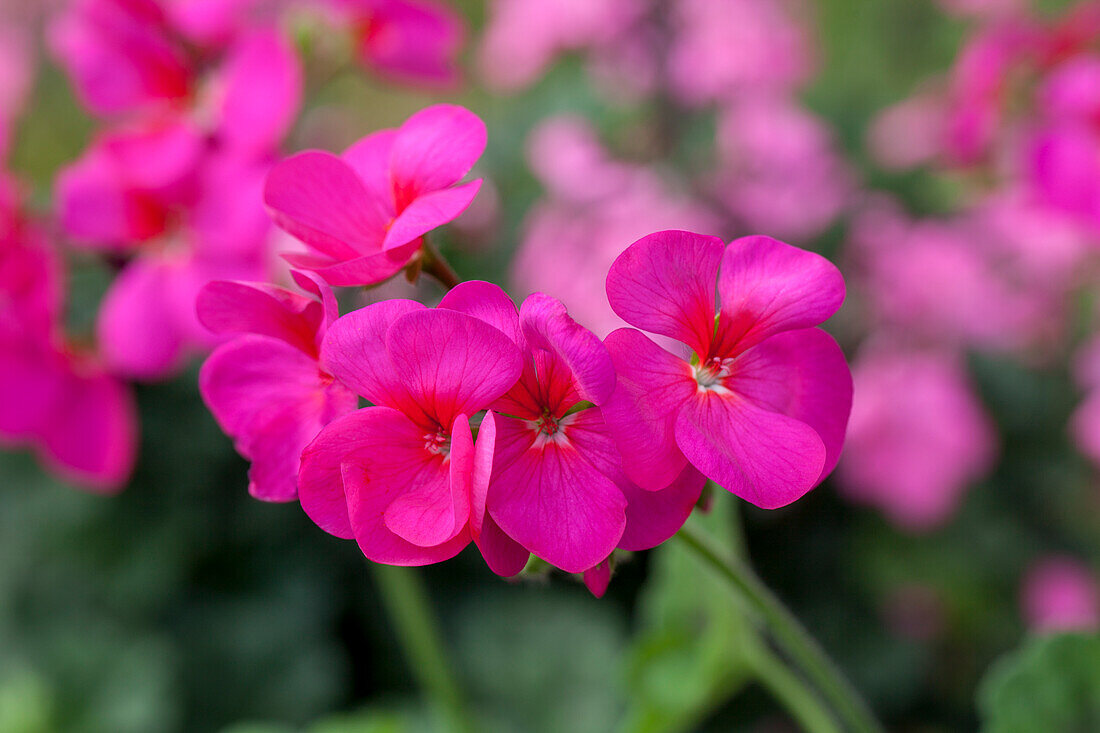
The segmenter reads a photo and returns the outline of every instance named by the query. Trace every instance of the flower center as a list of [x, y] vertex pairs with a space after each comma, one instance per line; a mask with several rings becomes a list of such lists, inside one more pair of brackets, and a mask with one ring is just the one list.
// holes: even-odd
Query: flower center
[[538, 419], [526, 421], [528, 426], [535, 432], [535, 445], [540, 446], [550, 443], [567, 443], [568, 439], [564, 429], [570, 421], [570, 416], [559, 418], [546, 409]]
[[429, 433], [424, 435], [425, 445], [425, 450], [429, 453], [435, 455], [442, 455], [446, 458], [449, 457], [450, 445], [450, 438], [442, 428], [433, 434]]
[[725, 394], [731, 392], [725, 385], [725, 380], [733, 373], [733, 359], [724, 359], [717, 357], [712, 357], [700, 364], [692, 367], [693, 376], [700, 392], [710, 391], [720, 394]]

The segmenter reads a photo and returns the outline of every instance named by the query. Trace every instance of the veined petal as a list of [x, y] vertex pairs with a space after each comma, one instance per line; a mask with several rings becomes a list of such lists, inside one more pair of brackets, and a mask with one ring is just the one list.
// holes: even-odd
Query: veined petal
[[772, 509], [787, 505], [802, 496], [818, 483], [826, 458], [826, 449], [818, 433], [804, 422], [759, 407], [735, 394], [721, 394], [711, 391], [700, 391], [680, 410], [675, 427], [676, 442], [689, 462], [706, 476], [734, 494], [762, 508]]
[[385, 204], [383, 208], [392, 216], [395, 212], [393, 196], [393, 188], [389, 172], [390, 157], [398, 131], [394, 129], [383, 129], [367, 135], [346, 149], [341, 157], [354, 169], [371, 197]]
[[547, 350], [562, 360], [568, 368], [578, 392], [583, 399], [598, 405], [605, 403], [611, 397], [615, 384], [615, 370], [607, 347], [592, 332], [576, 323], [568, 314], [564, 305], [556, 299], [541, 293], [534, 293], [524, 300], [520, 310], [520, 318], [527, 343], [533, 347]]
[[786, 415], [806, 423], [818, 433], [826, 449], [826, 458], [819, 480], [823, 479], [835, 468], [843, 444], [852, 402], [853, 386], [851, 373], [843, 353], [834, 339], [824, 331], [814, 328], [781, 333], [769, 338], [743, 354], [736, 363], [734, 375], [727, 382], [728, 387], [761, 407]]
[[721, 314], [715, 353], [730, 357], [779, 332], [817, 326], [834, 314], [843, 302], [846, 293], [843, 277], [835, 265], [819, 255], [764, 236], [750, 236], [733, 241], [726, 250], [718, 280]]
[[340, 260], [329, 257], [295, 253], [282, 254], [283, 259], [293, 267], [314, 272], [330, 285], [340, 287], [355, 287], [372, 285], [383, 282], [396, 274], [407, 265], [420, 246], [419, 240], [390, 250], [344, 260]]
[[682, 471], [687, 461], [677, 444], [674, 434], [675, 420], [680, 410], [695, 393], [697, 386], [688, 363], [661, 348], [643, 334], [632, 329], [620, 329], [608, 335], [605, 340], [617, 372], [617, 383], [611, 397], [601, 408], [604, 420], [621, 453], [623, 472], [635, 483], [647, 490], [665, 489]]
[[501, 331], [473, 317], [447, 309], [425, 309], [407, 313], [396, 319], [386, 334], [386, 347], [397, 373], [407, 390], [440, 425], [450, 425], [459, 414], [473, 414], [485, 408], [509, 389], [519, 377], [522, 367], [522, 358], [518, 347]]
[[318, 302], [285, 289], [262, 283], [223, 281], [213, 281], [204, 286], [199, 294], [196, 305], [199, 320], [208, 329], [215, 334], [238, 333], [253, 333], [281, 340], [310, 355], [316, 355], [316, 335], [323, 322], [322, 306]]
[[522, 336], [518, 311], [513, 301], [501, 287], [485, 281], [465, 281], [453, 288], [442, 298], [439, 307], [458, 311], [482, 320], [502, 331], [518, 346], [525, 350], [526, 343]]
[[705, 477], [689, 464], [666, 488], [656, 491], [648, 491], [638, 487], [623, 476], [616, 477], [616, 483], [627, 499], [626, 526], [618, 547], [630, 551], [641, 551], [660, 545], [678, 532], [696, 506], [706, 481]]
[[716, 304], [715, 291], [724, 245], [720, 238], [673, 230], [654, 233], [642, 238], [626, 249], [609, 268], [606, 285], [607, 296], [612, 309], [627, 322], [641, 329], [682, 341], [701, 355], [706, 355], [713, 339]]
[[400, 128], [391, 153], [390, 169], [399, 207], [426, 193], [439, 190], [453, 185], [469, 172], [484, 150], [487, 139], [486, 127], [480, 118], [465, 108], [455, 105], [439, 104], [423, 109], [407, 119]]
[[435, 191], [430, 191], [420, 195], [405, 207], [389, 227], [382, 245], [383, 249], [388, 250], [400, 246], [418, 238], [438, 227], [452, 221], [465, 211], [480, 190], [482, 179], [475, 179], [464, 184]]
[[525, 566], [529, 558], [529, 552], [503, 532], [486, 510], [486, 502], [492, 471], [496, 446], [496, 419], [490, 410], [482, 420], [474, 448], [474, 458], [470, 486], [470, 530], [473, 539], [490, 569], [499, 576], [508, 577], [518, 574]]

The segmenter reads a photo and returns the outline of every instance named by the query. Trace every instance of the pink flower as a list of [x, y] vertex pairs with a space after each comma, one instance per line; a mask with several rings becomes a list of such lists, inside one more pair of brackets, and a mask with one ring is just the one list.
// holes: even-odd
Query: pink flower
[[379, 131], [360, 140], [339, 157], [323, 151], [305, 151], [280, 162], [268, 175], [263, 198], [275, 223], [311, 247], [311, 254], [285, 254], [285, 259], [296, 268], [314, 271], [334, 286], [368, 285], [383, 281], [402, 269], [418, 253], [423, 235], [458, 216], [470, 204], [481, 184], [480, 179], [456, 185], [469, 172], [486, 145], [486, 131], [482, 121], [466, 109], [450, 105], [435, 105], [412, 115], [399, 129]]
[[745, 237], [726, 246], [718, 238], [674, 231], [652, 234], [631, 245], [613, 264], [607, 278], [607, 295], [613, 309], [630, 324], [682, 342], [686, 348], [677, 355], [664, 350], [640, 332], [628, 328], [613, 332], [606, 340], [619, 378], [612, 398], [602, 410], [620, 451], [626, 475], [644, 489], [660, 489], [669, 484], [689, 464], [733, 493], [763, 508], [775, 508], [793, 502], [819, 483], [834, 467], [842, 444], [851, 402], [851, 378], [842, 353], [832, 337], [815, 327], [837, 311], [844, 298], [844, 282], [838, 270], [824, 258], [766, 237]]
[[357, 396], [324, 371], [319, 365], [320, 347], [329, 325], [339, 316], [331, 290], [299, 275], [297, 282], [321, 301], [268, 285], [219, 281], [207, 284], [198, 295], [198, 319], [215, 334], [238, 334], [235, 338], [217, 348], [204, 364], [198, 381], [203, 398], [225, 432], [233, 438], [240, 454], [251, 461], [249, 492], [259, 500], [290, 501], [297, 497], [297, 479], [302, 451], [329, 422], [358, 408]]
[[524, 548], [513, 568], [518, 572], [528, 551], [568, 572], [580, 573], [601, 565], [615, 548], [645, 550], [667, 540], [686, 520], [702, 491], [703, 476], [686, 467], [662, 491], [643, 491], [627, 479], [620, 467], [620, 458], [599, 410], [614, 391], [615, 373], [608, 350], [595, 335], [572, 321], [561, 302], [537, 292], [526, 299], [518, 311], [500, 287], [482, 282], [465, 282], [448, 292], [439, 307], [458, 310], [481, 319], [501, 330], [519, 347], [524, 356], [522, 375], [506, 394], [494, 403], [496, 446], [486, 504], [489, 518], [509, 537]]
[[853, 500], [879, 507], [894, 524], [912, 532], [929, 531], [951, 518], [969, 485], [991, 471], [996, 455], [996, 438], [993, 425], [973, 391], [963, 366], [955, 358], [939, 353], [882, 346], [865, 349], [853, 369], [855, 394], [844, 457], [838, 469], [838, 483], [843, 492]]
[[51, 22], [48, 36], [53, 53], [72, 78], [81, 101], [95, 114], [108, 115], [168, 104], [180, 104], [193, 93], [196, 81], [192, 62], [183, 46], [173, 34], [163, 7], [154, 0], [75, 0]]
[[484, 508], [492, 459], [494, 430], [492, 417], [485, 417], [474, 443], [469, 418], [484, 410], [513, 386], [523, 367], [519, 350], [505, 334], [477, 318], [448, 309], [428, 309], [413, 301], [389, 300], [349, 313], [332, 324], [323, 342], [321, 364], [326, 371], [374, 404], [331, 422], [303, 452], [298, 496], [305, 512], [323, 529], [339, 537], [355, 538], [364, 554], [373, 561], [401, 565], [421, 565], [449, 559], [476, 538], [491, 568], [511, 569], [508, 553], [499, 559], [495, 553], [497, 541], [506, 542], [486, 520]]
[[1051, 556], [1034, 563], [1027, 571], [1021, 591], [1021, 604], [1026, 622], [1030, 629], [1037, 632], [1094, 631], [1100, 626], [1100, 588], [1092, 571], [1073, 557]]
[[45, 464], [66, 479], [97, 492], [110, 493], [122, 488], [134, 467], [137, 439], [136, 409], [131, 394], [124, 384], [105, 372], [95, 355], [71, 348], [62, 332], [63, 302], [61, 264], [39, 233], [14, 210], [9, 209], [2, 218], [7, 225], [0, 228], [0, 445], [31, 447]]
[[329, 0], [346, 18], [346, 22], [351, 24], [355, 35], [356, 55], [364, 65], [396, 81], [438, 87], [452, 87], [459, 81], [456, 59], [464, 41], [465, 29], [461, 16], [446, 4], [435, 0]]
[[0, 161], [6, 158], [14, 136], [16, 122], [26, 103], [30, 92], [36, 69], [35, 49], [31, 29], [0, 11], [0, 21], [5, 24], [0, 30]]

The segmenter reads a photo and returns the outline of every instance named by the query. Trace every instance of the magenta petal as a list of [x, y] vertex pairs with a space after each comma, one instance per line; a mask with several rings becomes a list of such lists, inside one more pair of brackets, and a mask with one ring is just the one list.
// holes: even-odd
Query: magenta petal
[[321, 301], [323, 308], [324, 324], [320, 331], [326, 330], [328, 326], [339, 317], [339, 306], [331, 287], [321, 278], [314, 273], [292, 270], [290, 274], [295, 283], [298, 287], [316, 297]]
[[529, 559], [529, 552], [505, 534], [486, 511], [486, 502], [493, 464], [496, 442], [496, 425], [494, 415], [490, 410], [485, 416], [480, 426], [475, 447], [471, 486], [470, 528], [472, 536], [488, 566], [495, 573], [503, 577], [510, 577], [522, 571]]
[[606, 283], [607, 296], [612, 309], [627, 322], [641, 329], [676, 339], [688, 344], [696, 353], [707, 355], [712, 339], [716, 311], [715, 286], [724, 249], [724, 243], [718, 238], [681, 231], [662, 231], [643, 237], [625, 250], [610, 267]]
[[658, 490], [667, 486], [681, 473], [687, 461], [677, 444], [674, 435], [675, 420], [683, 406], [698, 391], [689, 364], [658, 346], [643, 334], [632, 329], [620, 329], [611, 333], [605, 340], [617, 372], [617, 383], [611, 397], [601, 408], [604, 420], [621, 453], [623, 471], [633, 481], [646, 490]]
[[205, 285], [199, 294], [196, 306], [198, 318], [205, 327], [216, 334], [235, 333], [253, 333], [279, 339], [310, 355], [316, 352], [315, 336], [322, 323], [322, 305], [308, 298], [271, 285], [226, 281], [214, 281]]
[[388, 250], [414, 240], [436, 228], [457, 218], [470, 204], [480, 189], [482, 180], [477, 179], [461, 185], [436, 191], [431, 191], [420, 195], [409, 204], [392, 223], [386, 235], [382, 247]]
[[391, 152], [390, 169], [398, 201], [408, 202], [421, 195], [448, 187], [456, 183], [470, 171], [484, 150], [487, 139], [486, 127], [480, 118], [465, 108], [456, 105], [438, 104], [421, 110], [410, 117], [402, 125]]
[[112, 371], [135, 379], [157, 379], [170, 372], [180, 361], [184, 345], [171, 296], [179, 284], [180, 274], [170, 263], [139, 259], [133, 262], [114, 280], [103, 301], [97, 322], [97, 333], [102, 354]]
[[31, 441], [45, 429], [52, 414], [64, 397], [65, 388], [70, 380], [60, 358], [49, 346], [0, 342], [0, 443], [19, 444]]
[[789, 416], [806, 423], [818, 433], [826, 447], [826, 458], [819, 481], [828, 475], [836, 465], [843, 444], [852, 402], [853, 389], [851, 373], [843, 353], [834, 339], [822, 330], [814, 328], [777, 334], [744, 353], [737, 362], [735, 374], [727, 383], [729, 388], [763, 408]]
[[607, 347], [592, 332], [576, 323], [568, 314], [564, 305], [556, 299], [541, 293], [534, 293], [524, 300], [520, 310], [520, 319], [527, 342], [533, 347], [547, 350], [563, 360], [569, 369], [578, 392], [583, 399], [598, 405], [605, 403], [610, 397], [615, 387], [615, 371]]
[[275, 31], [263, 29], [251, 32], [238, 40], [225, 61], [224, 82], [225, 89], [221, 112], [222, 117], [219, 131], [224, 142], [236, 150], [248, 155], [261, 156], [275, 151], [293, 123], [300, 105], [302, 93], [302, 70], [294, 48]]
[[321, 362], [325, 369], [350, 388], [376, 405], [404, 407], [409, 400], [408, 392], [385, 348], [387, 331], [401, 316], [426, 309], [423, 305], [412, 300], [392, 299], [366, 306], [345, 315], [332, 324], [327, 333], [322, 348]]
[[394, 210], [393, 185], [390, 179], [389, 169], [391, 153], [398, 131], [394, 129], [384, 129], [365, 136], [345, 150], [341, 156], [356, 172], [372, 199], [382, 202], [383, 208], [392, 213]]
[[818, 483], [826, 457], [826, 450], [821, 438], [810, 426], [796, 419], [760, 408], [735, 394], [721, 395], [715, 392], [701, 392], [684, 406], [676, 420], [675, 433], [677, 443], [689, 462], [709, 478], [736, 495], [762, 508], [772, 509], [787, 505], [802, 496]]
[[[397, 535], [421, 547], [429, 547], [441, 544], [456, 536], [467, 524], [470, 512], [470, 494], [474, 457], [474, 448], [472, 435], [467, 416], [461, 414], [455, 419], [451, 433], [451, 446], [447, 461], [424, 450], [423, 430], [406, 420], [407, 424], [413, 428], [409, 446], [418, 446], [416, 451], [409, 450], [406, 457], [399, 459], [394, 450], [384, 457], [380, 456], [369, 461], [368, 474], [372, 483], [384, 475], [411, 476], [416, 475], [422, 477], [408, 482], [405, 490], [386, 509], [384, 515], [386, 526]], [[431, 461], [432, 471], [420, 470], [426, 458]], [[380, 465], [386, 465], [386, 470], [378, 470]]]
[[425, 547], [409, 541], [391, 530], [391, 507], [396, 504], [399, 519], [412, 519], [411, 507], [404, 498], [412, 490], [419, 498], [415, 503], [424, 519], [430, 519], [428, 532], [422, 535], [415, 525], [399, 521], [398, 527], [422, 540], [435, 528], [437, 515], [431, 508], [430, 499], [435, 497], [442, 507], [437, 510], [439, 515], [446, 515], [451, 499], [449, 471], [440, 454], [432, 454], [426, 448], [422, 429], [397, 411], [382, 407], [371, 407], [354, 414], [360, 415], [354, 453], [345, 455], [342, 461], [342, 478], [347, 497], [348, 510], [356, 539], [365, 555], [376, 562], [401, 565], [422, 565], [447, 559], [458, 553], [471, 539], [463, 517], [458, 533], [440, 544]]
[[363, 62], [397, 81], [410, 84], [453, 87], [458, 79], [454, 60], [462, 47], [464, 27], [460, 16], [448, 4], [426, 0], [389, 0], [383, 4], [372, 3], [372, 32], [361, 37], [358, 52]]
[[281, 256], [293, 267], [314, 272], [330, 285], [340, 287], [356, 287], [373, 285], [387, 280], [407, 265], [420, 246], [419, 240], [390, 250], [340, 261], [331, 258], [302, 254], [288, 253]]
[[268, 174], [264, 191], [264, 200], [275, 223], [289, 233], [322, 253], [337, 259], [349, 259], [380, 252], [388, 218], [376, 202], [371, 199], [365, 186], [348, 164], [330, 153], [319, 151], [306, 151], [281, 161]]
[[587, 589], [597, 598], [602, 598], [605, 593], [611, 578], [611, 573], [610, 560], [607, 559], [597, 565], [583, 572], [583, 581]]
[[482, 281], [465, 281], [452, 288], [442, 299], [438, 307], [462, 312], [486, 322], [504, 333], [521, 348], [525, 348], [525, 341], [522, 337], [518, 312], [514, 303], [502, 288], [494, 284]]
[[91, 152], [60, 171], [55, 183], [55, 199], [61, 225], [66, 234], [78, 240], [80, 244], [106, 244], [118, 247], [147, 240], [163, 232], [166, 225], [164, 208], [151, 196], [135, 191], [119, 176], [112, 162], [104, 155]]
[[624, 477], [619, 478], [615, 481], [627, 499], [626, 526], [618, 547], [630, 551], [641, 551], [657, 546], [676, 534], [693, 511], [699, 499], [706, 481], [704, 476], [692, 466], [688, 465], [668, 487], [657, 491], [648, 491], [638, 487]]
[[489, 513], [503, 531], [533, 553], [567, 572], [582, 572], [606, 558], [616, 546], [624, 530], [626, 500], [616, 485], [590, 463], [582, 453], [586, 441], [536, 439], [536, 433], [524, 422], [508, 418], [498, 420], [498, 459], [504, 464], [495, 470], [488, 498]]
[[46, 460], [61, 474], [94, 490], [113, 493], [121, 488], [130, 476], [134, 465], [138, 440], [137, 411], [132, 394], [123, 383], [105, 374], [96, 373], [87, 375], [72, 374], [64, 396], [43, 433], [42, 444]]
[[718, 337], [723, 345], [716, 350], [723, 355], [738, 353], [778, 332], [813, 327], [827, 320], [843, 303], [845, 292], [843, 277], [836, 266], [818, 254], [800, 249], [768, 237], [752, 236], [733, 241], [726, 250], [718, 283], [718, 290], [721, 303], [721, 320]]
[[518, 348], [504, 333], [480, 320], [449, 309], [426, 309], [405, 314], [397, 319], [386, 334], [386, 347], [398, 375], [410, 393], [418, 396], [426, 410], [442, 425], [450, 425], [459, 414], [475, 414], [508, 391], [518, 379], [522, 369], [522, 358]]

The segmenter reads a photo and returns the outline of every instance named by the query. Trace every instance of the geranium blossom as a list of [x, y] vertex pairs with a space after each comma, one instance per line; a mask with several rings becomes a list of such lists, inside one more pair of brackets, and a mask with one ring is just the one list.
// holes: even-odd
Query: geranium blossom
[[319, 366], [320, 347], [329, 325], [339, 316], [332, 291], [300, 275], [295, 278], [302, 287], [315, 293], [315, 299], [272, 286], [221, 281], [208, 283], [198, 295], [198, 319], [215, 334], [236, 334], [235, 338], [217, 348], [204, 364], [198, 381], [203, 398], [225, 432], [233, 438], [240, 454], [251, 461], [249, 492], [258, 499], [287, 502], [296, 498], [301, 453], [327, 423], [358, 408], [358, 397]]
[[820, 482], [836, 465], [851, 403], [851, 378], [839, 346], [825, 333], [815, 327], [837, 311], [845, 296], [842, 275], [824, 258], [766, 237], [745, 237], [725, 246], [719, 238], [674, 231], [653, 234], [634, 243], [613, 264], [607, 279], [608, 298], [615, 311], [632, 325], [682, 342], [686, 350], [679, 354], [670, 353], [633, 328], [616, 330], [606, 339], [618, 376], [616, 391], [602, 411], [622, 454], [624, 472], [643, 489], [663, 489], [689, 464], [733, 493], [763, 508], [776, 508], [796, 500]]
[[314, 271], [334, 286], [368, 285], [385, 280], [406, 266], [421, 248], [421, 236], [459, 216], [468, 206], [480, 188], [480, 179], [459, 184], [480, 156], [486, 144], [486, 130], [481, 120], [465, 108], [449, 105], [434, 105], [413, 115], [398, 129], [383, 130], [367, 136], [339, 156], [321, 151], [304, 151], [281, 162], [269, 173], [263, 198], [275, 222], [310, 247], [311, 253], [283, 255], [293, 267]]

